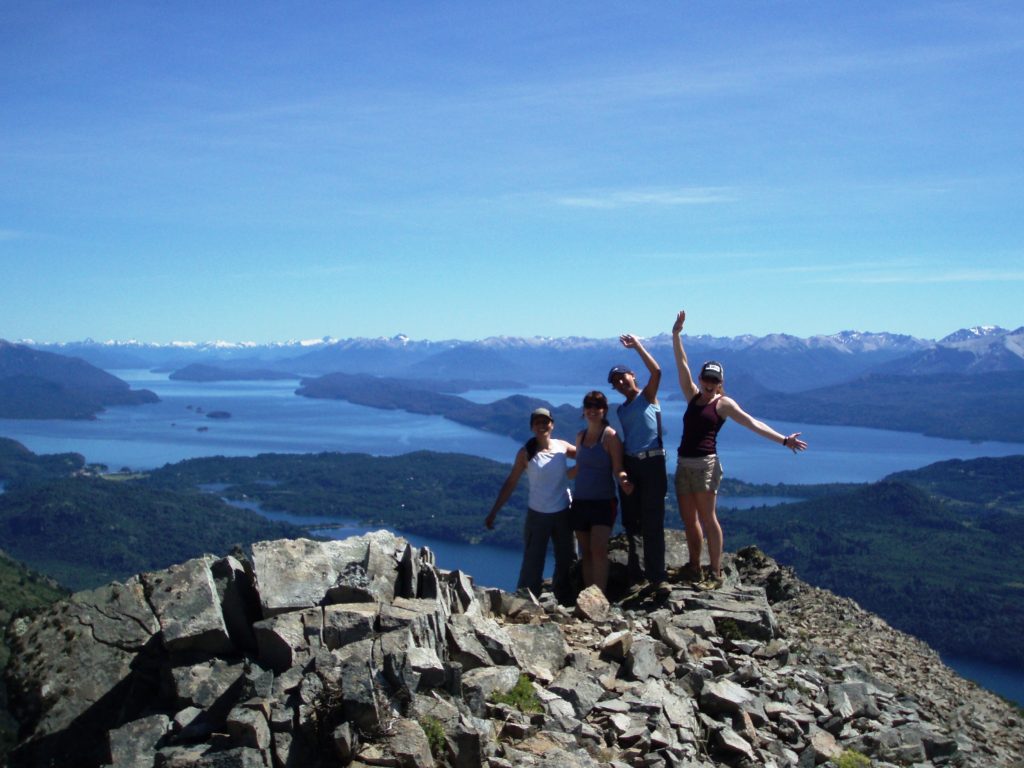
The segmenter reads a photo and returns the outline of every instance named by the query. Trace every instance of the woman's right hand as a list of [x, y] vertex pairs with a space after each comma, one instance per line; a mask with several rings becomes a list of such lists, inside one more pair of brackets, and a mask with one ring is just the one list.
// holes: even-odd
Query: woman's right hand
[[685, 310], [680, 310], [677, 315], [677, 317], [673, 326], [672, 331], [673, 335], [677, 335], [682, 332], [686, 316]]

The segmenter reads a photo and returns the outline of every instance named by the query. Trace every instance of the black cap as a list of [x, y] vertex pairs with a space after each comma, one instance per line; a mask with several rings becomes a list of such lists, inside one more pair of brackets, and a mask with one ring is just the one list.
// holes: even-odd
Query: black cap
[[612, 383], [614, 376], [624, 374], [633, 374], [633, 371], [629, 367], [619, 364], [621, 365], [616, 365], [611, 368], [608, 374], [608, 383]]
[[721, 364], [715, 361], [707, 361], [702, 366], [700, 374], [700, 378], [704, 379], [715, 380], [720, 382], [724, 380], [724, 370]]

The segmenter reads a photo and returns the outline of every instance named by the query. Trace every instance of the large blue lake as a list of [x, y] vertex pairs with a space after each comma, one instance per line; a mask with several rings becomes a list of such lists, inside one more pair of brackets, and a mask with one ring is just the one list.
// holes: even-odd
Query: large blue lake
[[[198, 383], [177, 381], [148, 371], [113, 371], [136, 387], [151, 389], [161, 397], [160, 404], [110, 408], [93, 421], [0, 420], [0, 436], [15, 438], [37, 453], [80, 452], [90, 461], [118, 468], [146, 469], [192, 457], [216, 455], [239, 456], [270, 452], [296, 453], [334, 451], [394, 455], [421, 449], [465, 453], [510, 463], [521, 441], [475, 430], [438, 417], [375, 409], [338, 401], [309, 399], [293, 395], [298, 381]], [[1024, 444], [959, 441], [871, 429], [772, 422], [780, 432], [802, 432], [811, 449], [798, 456], [735, 425], [727, 423], [719, 437], [726, 476], [757, 483], [869, 482], [899, 470], [916, 468], [945, 459], [1024, 454]], [[584, 391], [607, 386], [536, 387], [525, 393], [556, 404], [581, 402]], [[679, 441], [684, 402], [677, 400], [663, 401], [666, 445]], [[487, 390], [467, 393], [464, 397], [480, 402], [499, 399], [516, 392]], [[204, 415], [217, 409], [233, 414], [227, 420], [211, 420]], [[528, 414], [524, 414], [522, 440], [528, 437]], [[674, 452], [669, 451], [670, 469], [674, 471]]]
[[[298, 453], [336, 451], [389, 455], [425, 450], [465, 453], [510, 463], [521, 441], [476, 431], [439, 417], [373, 409], [340, 401], [316, 400], [294, 396], [298, 381], [193, 383], [169, 380], [166, 375], [137, 370], [113, 372], [136, 387], [151, 389], [161, 397], [160, 404], [111, 408], [92, 421], [0, 420], [0, 436], [16, 439], [37, 453], [80, 452], [90, 461], [114, 468], [146, 469], [189, 458], [215, 455], [242, 456], [268, 452]], [[1024, 454], [1024, 444], [989, 442], [974, 443], [869, 429], [771, 422], [780, 432], [802, 432], [811, 449], [798, 456], [731, 423], [719, 435], [726, 476], [757, 483], [870, 482], [900, 470], [917, 468], [941, 460]], [[478, 545], [474, 546], [410, 536], [415, 544], [433, 548], [443, 568], [461, 568], [486, 585], [514, 588], [520, 555], [512, 550]], [[1007, 697], [1024, 704], [1024, 672], [950, 658], [953, 668]], [[524, 393], [555, 403], [579, 403], [587, 389], [608, 389], [600, 383], [596, 385], [534, 387]], [[668, 399], [662, 403], [667, 445], [678, 442], [684, 402]], [[477, 402], [486, 402], [520, 392], [488, 390], [463, 395]], [[322, 533], [338, 536], [360, 533], [362, 529], [331, 528]], [[230, 412], [230, 420], [208, 419], [205, 414], [217, 410]], [[755, 505], [768, 500], [723, 500], [723, 504]], [[528, 437], [526, 413], [522, 439]], [[323, 524], [322, 518], [308, 524]]]

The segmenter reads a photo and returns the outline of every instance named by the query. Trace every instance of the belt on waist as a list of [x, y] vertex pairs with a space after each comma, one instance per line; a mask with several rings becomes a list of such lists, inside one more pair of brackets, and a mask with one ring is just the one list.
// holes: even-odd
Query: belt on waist
[[630, 454], [626, 454], [631, 458], [640, 459], [645, 459], [651, 457], [666, 456], [666, 451], [662, 447], [657, 449], [653, 449]]

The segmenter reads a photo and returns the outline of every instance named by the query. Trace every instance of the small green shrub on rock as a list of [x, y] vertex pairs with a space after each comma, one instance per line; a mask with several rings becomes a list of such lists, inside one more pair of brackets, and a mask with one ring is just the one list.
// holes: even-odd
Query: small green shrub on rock
[[445, 758], [446, 740], [446, 735], [442, 724], [438, 718], [431, 716], [427, 716], [419, 722], [427, 738], [432, 755], [437, 760]]
[[506, 693], [495, 692], [491, 697], [491, 702], [513, 706], [523, 713], [532, 713], [541, 712], [543, 708], [530, 680], [525, 674], [521, 674], [516, 684]]
[[836, 760], [836, 764], [838, 768], [871, 768], [872, 762], [867, 756], [854, 750], [845, 750]]

